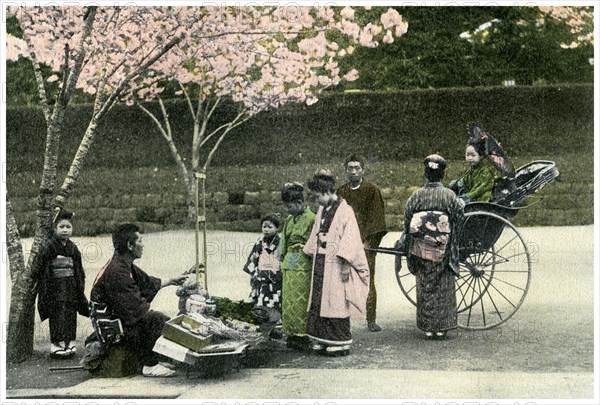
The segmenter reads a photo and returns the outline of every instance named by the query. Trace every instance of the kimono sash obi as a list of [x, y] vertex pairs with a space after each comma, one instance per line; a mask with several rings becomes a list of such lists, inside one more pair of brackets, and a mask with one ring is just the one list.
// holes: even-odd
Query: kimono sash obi
[[268, 253], [266, 249], [263, 249], [260, 254], [258, 262], [258, 269], [261, 271], [270, 271], [275, 273], [280, 271], [280, 264], [278, 256], [276, 252]]
[[446, 213], [439, 211], [422, 211], [414, 214], [411, 220], [409, 234], [411, 237], [410, 254], [432, 262], [438, 263], [443, 261], [444, 256], [449, 239], [450, 231], [450, 226], [448, 216]]
[[57, 278], [72, 277], [74, 276], [74, 270], [73, 259], [70, 257], [61, 256], [59, 255], [53, 260], [51, 265], [53, 278]]

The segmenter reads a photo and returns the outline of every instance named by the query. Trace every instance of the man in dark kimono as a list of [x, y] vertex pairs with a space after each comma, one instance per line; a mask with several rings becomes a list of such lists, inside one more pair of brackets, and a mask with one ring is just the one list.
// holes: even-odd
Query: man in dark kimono
[[[384, 203], [380, 190], [373, 184], [364, 179], [365, 162], [364, 157], [352, 154], [345, 160], [345, 169], [348, 179], [348, 183], [344, 184], [337, 190], [337, 194], [344, 199], [354, 210], [360, 231], [362, 241], [365, 248], [378, 248], [383, 237], [387, 234], [385, 219]], [[367, 323], [369, 331], [374, 332], [380, 331], [381, 327], [376, 322], [377, 295], [375, 285], [375, 274], [376, 252], [366, 252], [367, 259], [370, 272], [370, 283], [367, 301]]]
[[135, 224], [122, 224], [114, 231], [112, 237], [115, 252], [113, 257], [101, 270], [95, 280], [91, 293], [91, 302], [105, 304], [112, 315], [120, 319], [123, 325], [125, 342], [137, 351], [140, 361], [143, 366], [142, 372], [145, 376], [160, 377], [165, 377], [173, 375], [174, 371], [160, 364], [156, 355], [152, 350], [156, 341], [161, 335], [164, 324], [169, 318], [160, 312], [150, 309], [150, 304], [160, 289], [169, 285], [180, 285], [185, 279], [187, 275], [180, 275], [171, 279], [160, 279], [149, 275], [133, 264], [134, 260], [142, 257], [144, 247], [140, 230]]

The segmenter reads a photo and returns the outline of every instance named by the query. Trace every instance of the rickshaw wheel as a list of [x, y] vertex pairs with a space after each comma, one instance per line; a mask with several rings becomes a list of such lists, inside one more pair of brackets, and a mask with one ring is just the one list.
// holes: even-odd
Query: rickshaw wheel
[[531, 275], [531, 261], [527, 246], [521, 235], [511, 222], [499, 215], [483, 211], [466, 213], [459, 241], [460, 263], [460, 274], [456, 281], [456, 290], [458, 321], [459, 328], [477, 330], [490, 329], [507, 321], [520, 308], [528, 291]]
[[[519, 232], [507, 219], [494, 213], [482, 211], [467, 212], [459, 239], [460, 265], [460, 274], [456, 280], [456, 291], [458, 326], [463, 329], [478, 330], [490, 329], [507, 321], [520, 308], [528, 291], [531, 275], [531, 261], [527, 246]], [[416, 277], [409, 272], [405, 256], [395, 256], [395, 272], [397, 281], [407, 300], [416, 306]]]

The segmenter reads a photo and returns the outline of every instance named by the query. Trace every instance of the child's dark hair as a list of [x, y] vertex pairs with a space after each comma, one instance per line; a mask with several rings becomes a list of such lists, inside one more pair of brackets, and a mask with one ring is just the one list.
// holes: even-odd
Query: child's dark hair
[[365, 160], [363, 156], [358, 154], [350, 154], [350, 155], [346, 157], [344, 164], [344, 168], [346, 168], [349, 162], [359, 162], [363, 170], [365, 167], [364, 162], [365, 164]]
[[53, 225], [55, 226], [62, 220], [67, 220], [71, 222], [73, 221], [73, 219], [74, 213], [66, 210], [66, 209], [58, 207], [56, 207], [54, 216], [53, 221]]
[[136, 225], [131, 223], [120, 224], [113, 232], [112, 237], [113, 246], [116, 252], [120, 254], [126, 253], [128, 250], [128, 243], [134, 243], [136, 239], [136, 232], [141, 232], [140, 228]]
[[437, 154], [433, 154], [426, 157], [423, 162], [425, 167], [424, 172], [426, 179], [431, 182], [439, 182], [444, 178], [446, 165], [445, 159], [441, 156]]
[[318, 170], [315, 174], [312, 179], [307, 182], [307, 185], [310, 191], [321, 193], [331, 193], [335, 192], [335, 178], [331, 175], [329, 171], [325, 170]]
[[486, 146], [485, 141], [469, 141], [465, 147], [472, 146], [475, 150], [482, 158], [486, 156]]
[[274, 226], [278, 229], [279, 229], [281, 222], [281, 215], [278, 213], [271, 213], [264, 215], [261, 219], [261, 225], [266, 221], [272, 222]]
[[304, 188], [301, 183], [296, 182], [291, 183], [286, 183], [283, 188], [281, 192], [281, 198], [284, 203], [288, 203], [293, 202], [300, 200], [300, 201], [304, 202]]

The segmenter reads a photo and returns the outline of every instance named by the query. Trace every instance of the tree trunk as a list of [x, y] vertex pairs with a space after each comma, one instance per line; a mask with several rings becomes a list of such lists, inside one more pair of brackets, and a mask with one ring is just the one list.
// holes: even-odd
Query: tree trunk
[[87, 127], [86, 132], [82, 140], [70, 167], [69, 171], [66, 176], [59, 192], [56, 198], [56, 204], [62, 207], [68, 199], [78, 179], [80, 171], [83, 166], [83, 163], [93, 143], [96, 132], [97, 125], [98, 123], [96, 114], [94, 114]]
[[[20, 263], [16, 252], [10, 263], [12, 287], [7, 340], [7, 356], [9, 361], [19, 362], [28, 358], [33, 353], [35, 310], [35, 300], [37, 292], [37, 286], [34, 273], [41, 242], [51, 234], [52, 228], [52, 209], [57, 173], [57, 163], [61, 134], [63, 127], [64, 116], [80, 73], [85, 56], [84, 45], [91, 32], [95, 17], [96, 7], [90, 7], [90, 11], [84, 23], [84, 31], [76, 48], [73, 68], [67, 73], [68, 67], [65, 63], [63, 74], [68, 76], [67, 85], [62, 89], [51, 114], [44, 88], [44, 80], [38, 63], [32, 51], [31, 55], [43, 112], [47, 122], [46, 145], [44, 157], [44, 163], [36, 213], [36, 230], [28, 261], [26, 266]], [[8, 239], [12, 239], [14, 243], [20, 245], [20, 241], [16, 227], [7, 228]], [[68, 48], [64, 56], [68, 60], [69, 55]]]
[[188, 209], [187, 218], [187, 225], [191, 227], [191, 226], [195, 226], [197, 220], [197, 216], [195, 207], [196, 185], [196, 180], [195, 175], [192, 171], [189, 177], [190, 181], [188, 182], [187, 191], [187, 197], [186, 201]]
[[35, 300], [36, 292], [34, 283], [26, 269], [23, 254], [22, 244], [10, 202], [7, 195], [6, 209], [7, 227], [7, 245], [9, 266], [11, 277], [12, 285], [7, 342], [7, 359], [11, 362], [21, 362], [31, 355], [33, 350], [35, 311]]
[[7, 252], [10, 265], [9, 268], [11, 279], [11, 285], [14, 285], [17, 275], [21, 273], [25, 268], [25, 264], [22, 245], [16, 221], [12, 209], [12, 204], [7, 193], [6, 200], [6, 221], [7, 243]]

